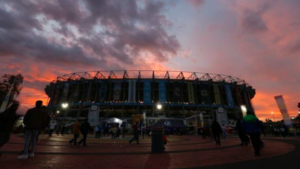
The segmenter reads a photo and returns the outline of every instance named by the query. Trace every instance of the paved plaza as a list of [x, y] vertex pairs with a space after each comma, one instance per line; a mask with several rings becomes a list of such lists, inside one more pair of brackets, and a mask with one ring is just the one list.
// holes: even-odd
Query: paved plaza
[[87, 141], [87, 147], [70, 146], [67, 140], [71, 139], [72, 135], [56, 136], [48, 137], [48, 135], [41, 135], [39, 139], [34, 158], [29, 158], [26, 160], [18, 160], [17, 157], [23, 148], [24, 137], [14, 134], [6, 145], [2, 149], [3, 153], [0, 162], [1, 169], [88, 169], [99, 168], [103, 169], [108, 168], [153, 169], [176, 168], [206, 168], [210, 169], [219, 168], [228, 168], [232, 169], [237, 168], [241, 169], [252, 168], [296, 168], [300, 167], [300, 138], [263, 137], [265, 145], [259, 157], [255, 157], [251, 143], [248, 147], [240, 146], [238, 137], [233, 136], [229, 136], [226, 141], [222, 141], [221, 146], [217, 146], [209, 139], [205, 140], [198, 136], [178, 136], [170, 135], [169, 142], [166, 146], [165, 152], [157, 154], [151, 152], [151, 139], [147, 137], [141, 140], [139, 145], [133, 143], [128, 145], [128, 141], [132, 136], [127, 136], [123, 139], [115, 139], [113, 140], [108, 137], [97, 139], [90, 134]]

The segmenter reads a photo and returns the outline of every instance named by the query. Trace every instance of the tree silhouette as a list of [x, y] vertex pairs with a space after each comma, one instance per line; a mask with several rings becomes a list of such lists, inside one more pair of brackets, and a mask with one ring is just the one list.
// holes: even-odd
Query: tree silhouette
[[0, 78], [0, 103], [1, 105], [6, 96], [13, 84], [12, 92], [11, 90], [11, 95], [9, 99], [9, 103], [15, 99], [20, 93], [22, 89], [22, 87], [21, 85], [23, 82], [24, 77], [20, 74], [15, 75], [13, 74], [5, 74], [1, 77]]

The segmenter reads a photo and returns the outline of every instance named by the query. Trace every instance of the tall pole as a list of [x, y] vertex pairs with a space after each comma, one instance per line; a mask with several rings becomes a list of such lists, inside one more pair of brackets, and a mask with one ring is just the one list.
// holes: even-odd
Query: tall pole
[[275, 112], [271, 112], [271, 113], [273, 117], [273, 121], [275, 122], [274, 113]]

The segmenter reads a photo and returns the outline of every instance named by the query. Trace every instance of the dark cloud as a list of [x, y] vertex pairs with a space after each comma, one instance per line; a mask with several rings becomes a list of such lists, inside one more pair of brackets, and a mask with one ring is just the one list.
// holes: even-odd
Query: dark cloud
[[264, 32], [268, 30], [268, 28], [265, 22], [262, 17], [265, 12], [269, 9], [269, 5], [267, 4], [263, 4], [265, 5], [260, 6], [257, 10], [245, 9], [242, 16], [241, 25], [244, 29], [252, 33], [260, 32]]
[[188, 2], [194, 5], [194, 6], [198, 8], [205, 3], [205, 0], [187, 0], [187, 2]]
[[29, 57], [38, 61], [42, 61], [54, 64], [69, 64], [96, 65], [100, 63], [105, 64], [108, 59], [116, 59], [121, 63], [128, 65], [133, 65], [133, 59], [140, 57], [141, 52], [149, 52], [155, 55], [159, 61], [166, 61], [170, 56], [175, 56], [180, 47], [180, 45], [175, 36], [167, 34], [166, 28], [171, 25], [162, 14], [164, 6], [163, 2], [147, 1], [138, 5], [135, 0], [124, 0], [116, 2], [109, 0], [83, 0], [85, 1], [73, 0], [39, 1], [18, 1], [0, 0], [1, 5], [0, 12], [0, 56]]

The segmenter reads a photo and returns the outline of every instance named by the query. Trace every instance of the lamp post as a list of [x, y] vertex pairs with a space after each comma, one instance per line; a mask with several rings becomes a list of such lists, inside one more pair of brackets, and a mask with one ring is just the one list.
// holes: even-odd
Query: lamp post
[[273, 120], [275, 123], [274, 113], [275, 112], [271, 112], [271, 113], [273, 116]]
[[158, 114], [162, 108], [162, 106], [159, 102], [156, 107], [157, 107], [158, 111]]
[[[67, 103], [63, 103], [61, 104], [62, 108], [66, 110], [68, 108], [69, 104]], [[67, 112], [65, 111], [64, 115], [63, 122], [64, 123]], [[59, 112], [58, 111], [58, 113], [59, 113]]]

